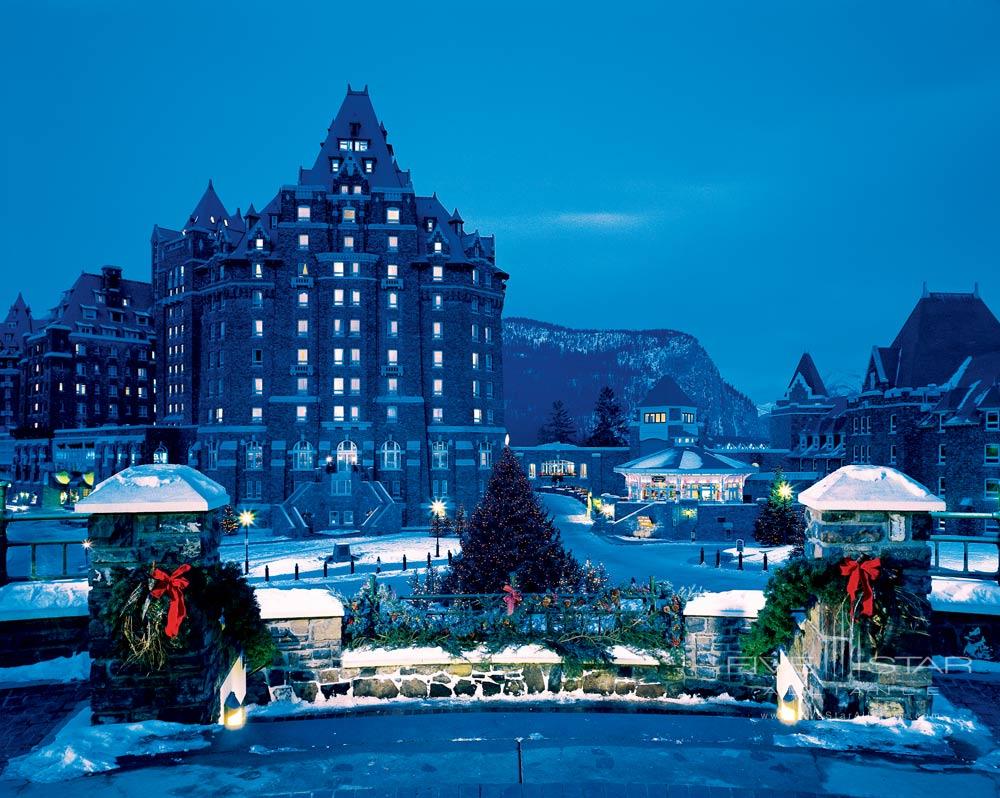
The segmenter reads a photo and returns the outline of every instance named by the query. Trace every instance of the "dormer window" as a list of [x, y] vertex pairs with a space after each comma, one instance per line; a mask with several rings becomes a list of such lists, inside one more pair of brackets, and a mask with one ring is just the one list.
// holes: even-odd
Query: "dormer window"
[[398, 237], [394, 235], [390, 235], [387, 239], [387, 245], [390, 250], [398, 250]]
[[362, 194], [362, 186], [359, 184], [357, 184], [353, 186], [353, 194], [358, 195]]
[[264, 247], [264, 240], [262, 237], [258, 237], [255, 242], [255, 248], [258, 250], [262, 250]]
[[432, 217], [428, 217], [425, 221], [425, 229], [429, 232], [433, 231], [436, 223], [436, 219]]
[[298, 235], [298, 247], [301, 249], [308, 249], [309, 245], [309, 235], [304, 233]]
[[300, 205], [297, 209], [297, 217], [299, 221], [310, 221], [311, 217], [311, 207], [304, 205]]
[[356, 221], [356, 209], [351, 207], [343, 208], [343, 221], [346, 222], [352, 222], [352, 223]]
[[344, 249], [350, 250], [354, 248], [354, 236], [344, 236], [343, 245]]
[[341, 162], [339, 158], [331, 158], [330, 163], [331, 173], [338, 173], [340, 169]]
[[395, 207], [391, 207], [387, 209], [387, 223], [394, 224], [398, 224], [400, 221], [400, 209]]
[[340, 193], [345, 195], [349, 193], [349, 186], [345, 184], [340, 186]]
[[442, 242], [438, 241], [436, 241], [435, 240], [433, 249], [435, 253], [441, 253], [443, 248]]
[[373, 173], [375, 163], [374, 159], [364, 159], [363, 164], [365, 173], [369, 174]]
[[987, 411], [985, 414], [985, 429], [989, 431], [1000, 431], [1000, 411]]

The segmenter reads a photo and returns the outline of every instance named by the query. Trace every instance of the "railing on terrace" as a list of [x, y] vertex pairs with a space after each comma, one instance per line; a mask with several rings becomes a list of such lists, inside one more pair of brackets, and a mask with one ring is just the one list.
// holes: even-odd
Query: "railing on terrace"
[[[949, 574], [981, 579], [1000, 579], [1000, 535], [943, 535], [931, 535], [930, 542], [932, 549], [932, 573], [945, 575]], [[952, 556], [957, 560], [957, 550], [961, 549], [961, 567], [948, 563]], [[983, 551], [989, 548], [997, 549], [989, 555], [977, 557], [976, 549]], [[991, 570], [981, 567], [983, 559], [988, 558], [990, 563], [987, 567]], [[954, 555], [946, 549], [952, 547], [955, 551]], [[970, 557], [970, 547], [974, 547], [972, 557]], [[942, 558], [942, 546], [946, 547], [944, 554]], [[979, 566], [975, 563], [979, 559]]]
[[[994, 533], [976, 535], [960, 535], [932, 534], [929, 539], [933, 550], [932, 573], [942, 575], [958, 575], [969, 578], [1000, 581], [1000, 534]], [[1000, 521], [1000, 513], [951, 511], [929, 513], [934, 519], [960, 519], [990, 521]], [[970, 545], [982, 549], [996, 546], [995, 559], [992, 554], [986, 557], [989, 563], [986, 567], [970, 567]], [[961, 545], [962, 555], [962, 564], [961, 568], [942, 565], [941, 545], [957, 548]], [[949, 553], [945, 552], [945, 560], [949, 558]]]
[[[12, 514], [7, 512], [6, 501], [9, 482], [0, 482], [0, 586], [12, 581], [23, 581], [78, 578], [81, 574], [89, 556], [85, 525], [81, 529], [80, 537], [72, 539], [65, 539], [30, 541], [10, 541], [8, 535], [9, 525], [15, 523], [58, 521], [77, 521], [85, 524], [89, 516], [66, 513], [35, 513], [31, 512]], [[9, 556], [13, 551], [24, 549], [29, 552], [24, 574], [10, 575]], [[56, 549], [60, 556], [56, 558], [57, 568], [51, 570], [40, 567], [39, 549]], [[83, 552], [83, 562], [80, 562], [79, 552]], [[71, 557], [75, 549], [78, 553], [76, 557]]]

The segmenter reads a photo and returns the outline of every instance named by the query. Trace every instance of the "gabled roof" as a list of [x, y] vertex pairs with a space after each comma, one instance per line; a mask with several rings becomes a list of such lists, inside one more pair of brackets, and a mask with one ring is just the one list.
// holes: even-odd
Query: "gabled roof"
[[[329, 186], [331, 181], [330, 160], [334, 158], [342, 160], [352, 155], [359, 163], [365, 159], [374, 159], [374, 170], [366, 175], [371, 185], [382, 188], [409, 187], [408, 174], [398, 169], [387, 142], [385, 129], [378, 119], [366, 88], [361, 91], [355, 91], [348, 86], [347, 94], [329, 128], [327, 136], [311, 169], [302, 169], [300, 175], [300, 184]], [[368, 149], [362, 152], [340, 150], [340, 140], [363, 140], [368, 142]]]
[[966, 358], [1000, 350], [1000, 322], [976, 293], [942, 293], [930, 292], [921, 297], [889, 348], [875, 350], [882, 361], [881, 367], [890, 386], [904, 388], [918, 388], [930, 385], [944, 385]]
[[671, 375], [665, 375], [656, 382], [639, 405], [641, 407], [674, 406], [696, 407], [695, 403], [680, 387]]
[[896, 469], [875, 465], [849, 465], [838, 469], [799, 494], [798, 501], [810, 509], [837, 511], [945, 511], [946, 504], [922, 485]]
[[803, 381], [813, 396], [827, 396], [828, 392], [823, 382], [812, 358], [810, 354], [807, 352], [802, 355], [794, 373], [788, 385], [790, 390], [799, 378]]
[[613, 470], [618, 473], [648, 474], [681, 473], [708, 473], [712, 474], [739, 473], [753, 474], [755, 469], [745, 463], [715, 452], [711, 452], [700, 446], [691, 445], [671, 447], [624, 463]]

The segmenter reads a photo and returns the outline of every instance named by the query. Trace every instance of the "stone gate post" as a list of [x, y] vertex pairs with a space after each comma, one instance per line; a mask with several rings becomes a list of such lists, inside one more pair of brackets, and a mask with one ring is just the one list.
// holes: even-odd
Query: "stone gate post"
[[848, 558], [860, 562], [872, 558], [882, 559], [881, 575], [873, 581], [876, 602], [905, 601], [905, 609], [894, 610], [888, 631], [890, 644], [876, 652], [862, 630], [867, 622], [860, 612], [853, 623], [844, 598], [816, 604], [806, 618], [792, 652], [793, 661], [800, 663], [805, 684], [804, 709], [808, 717], [867, 715], [916, 718], [930, 710], [929, 626], [930, 556], [928, 541], [933, 521], [929, 513], [945, 510], [945, 503], [911, 478], [892, 468], [870, 465], [850, 465], [837, 470], [801, 493], [798, 500], [807, 508], [805, 557], [829, 562], [836, 569]]
[[92, 723], [103, 723], [157, 719], [195, 723], [213, 723], [220, 715], [218, 688], [229, 663], [224, 663], [219, 628], [191, 629], [184, 651], [171, 653], [166, 667], [157, 670], [124, 661], [107, 608], [115, 581], [135, 569], [151, 570], [154, 564], [188, 563], [194, 568], [218, 564], [221, 532], [219, 510], [229, 502], [225, 489], [189, 466], [166, 464], [131, 466], [99, 484], [89, 496], [76, 504], [76, 512], [90, 514], [89, 533], [91, 544], [89, 585]]

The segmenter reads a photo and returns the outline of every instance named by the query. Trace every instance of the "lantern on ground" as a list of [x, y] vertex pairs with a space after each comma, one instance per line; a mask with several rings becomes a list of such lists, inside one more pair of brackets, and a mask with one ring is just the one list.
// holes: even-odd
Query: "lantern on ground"
[[801, 718], [801, 700], [790, 684], [784, 694], [778, 698], [777, 718], [783, 723], [791, 725], [797, 723]]
[[246, 711], [242, 704], [234, 692], [230, 692], [225, 701], [223, 707], [223, 721], [226, 728], [232, 730], [237, 730], [244, 726], [246, 718]]

